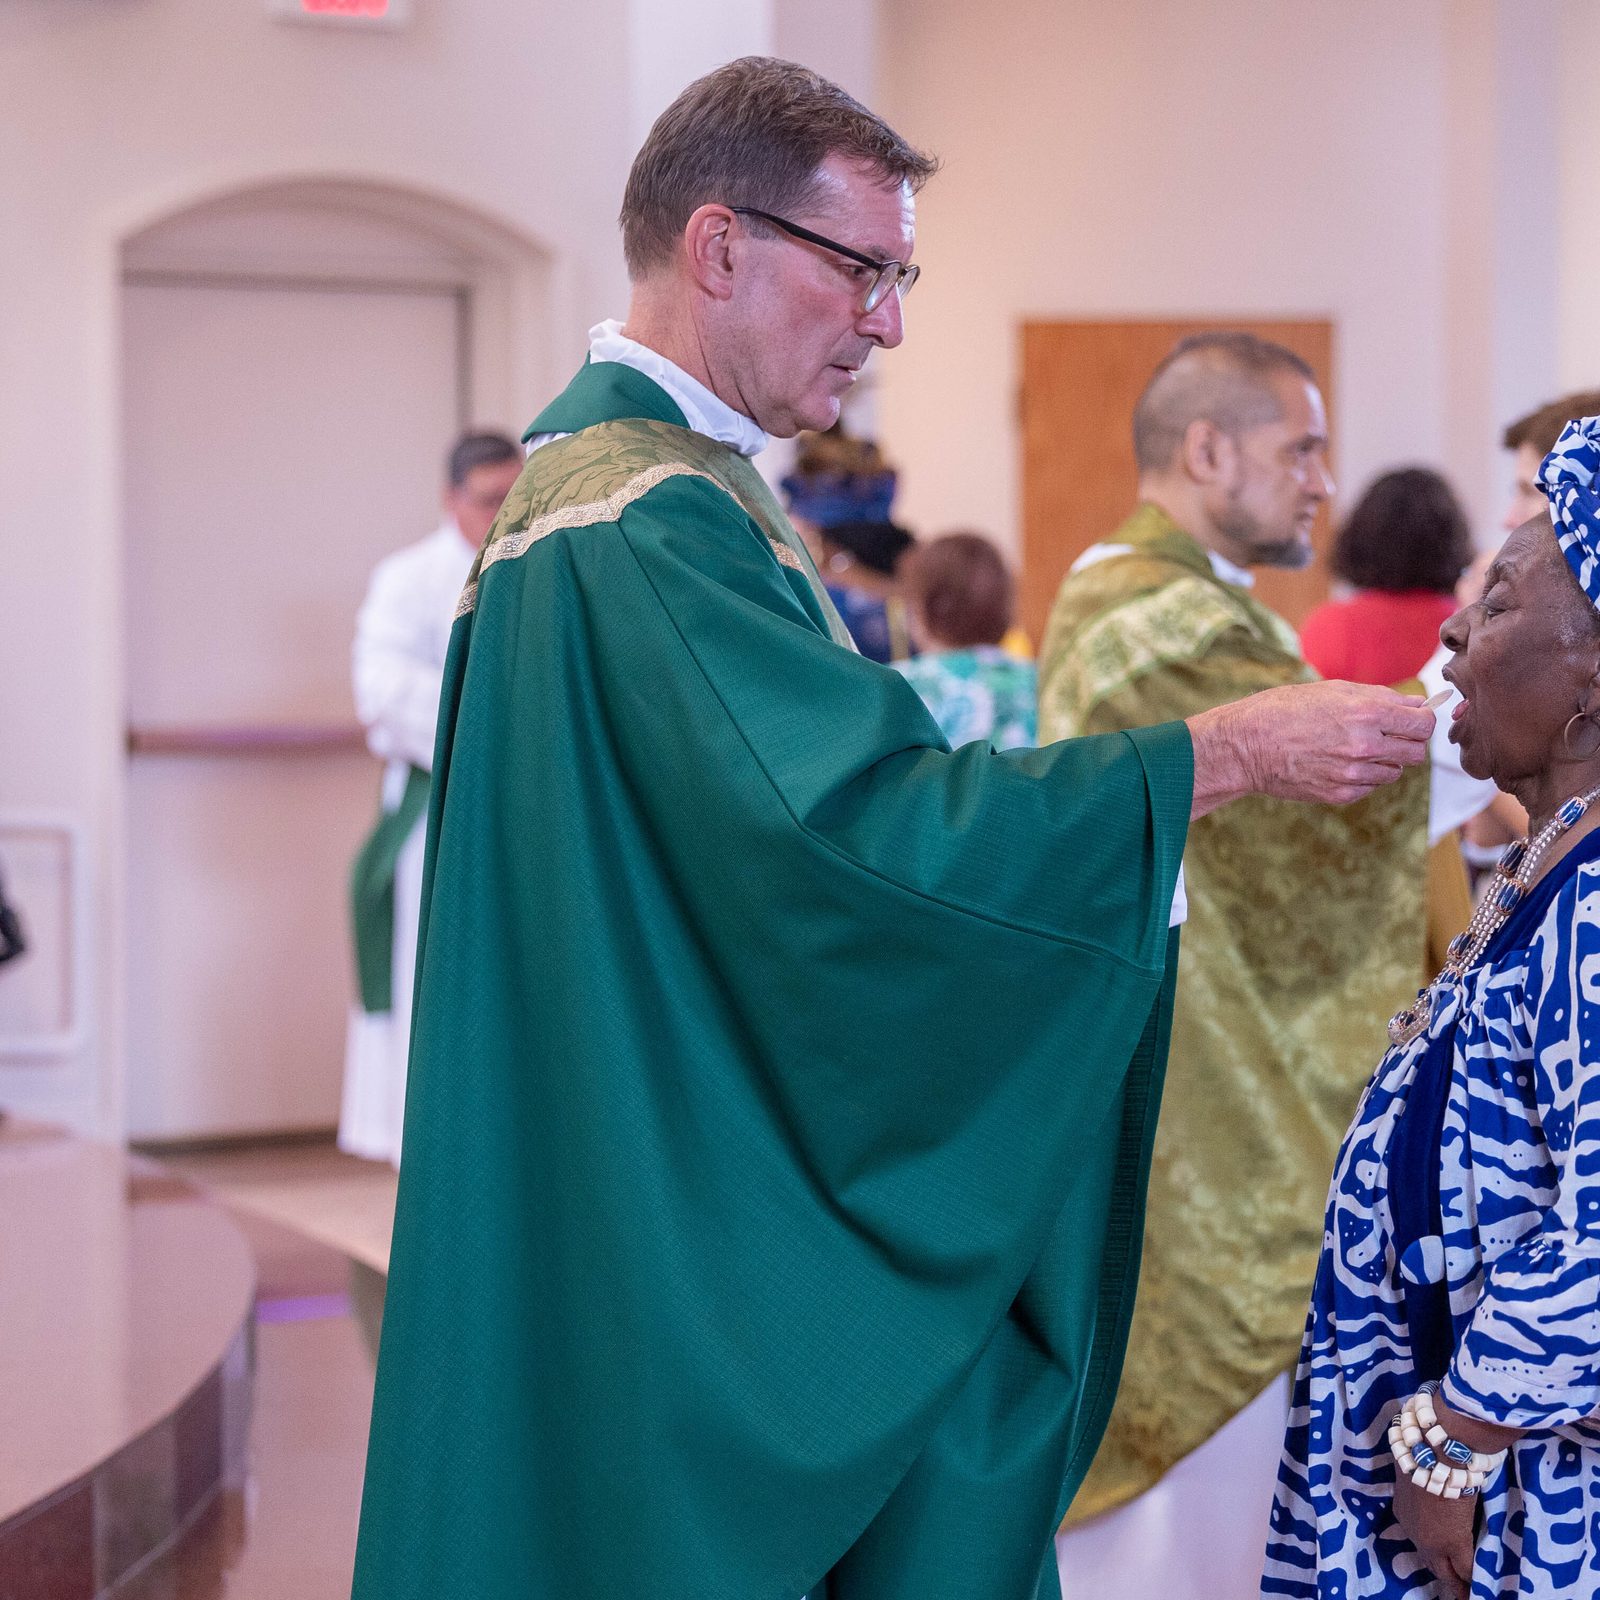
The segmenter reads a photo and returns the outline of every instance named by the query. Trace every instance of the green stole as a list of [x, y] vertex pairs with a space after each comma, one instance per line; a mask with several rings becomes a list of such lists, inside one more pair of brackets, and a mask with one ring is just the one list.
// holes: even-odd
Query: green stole
[[393, 952], [397, 860], [412, 830], [427, 811], [430, 788], [429, 773], [412, 765], [399, 804], [391, 811], [382, 811], [353, 862], [349, 882], [349, 899], [359, 996], [363, 1011], [371, 1015], [392, 1011]]

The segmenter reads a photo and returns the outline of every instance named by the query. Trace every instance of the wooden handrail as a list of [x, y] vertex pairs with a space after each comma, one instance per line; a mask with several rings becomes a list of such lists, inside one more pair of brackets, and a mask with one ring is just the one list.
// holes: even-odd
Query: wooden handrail
[[364, 730], [357, 724], [313, 724], [277, 723], [267, 724], [128, 727], [126, 738], [129, 754], [222, 756], [339, 753], [366, 749]]

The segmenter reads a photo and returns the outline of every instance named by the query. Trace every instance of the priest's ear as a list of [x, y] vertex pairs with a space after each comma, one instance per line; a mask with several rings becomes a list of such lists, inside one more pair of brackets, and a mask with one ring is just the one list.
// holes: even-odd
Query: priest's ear
[[1204, 418], [1191, 421], [1184, 432], [1179, 453], [1179, 462], [1186, 476], [1196, 483], [1207, 486], [1230, 483], [1235, 474], [1238, 458], [1238, 445], [1236, 440], [1213, 422]]
[[692, 280], [701, 291], [718, 300], [730, 300], [734, 291], [734, 274], [738, 259], [749, 240], [738, 225], [739, 218], [725, 205], [710, 203], [696, 209], [686, 223], [683, 236], [686, 268]]

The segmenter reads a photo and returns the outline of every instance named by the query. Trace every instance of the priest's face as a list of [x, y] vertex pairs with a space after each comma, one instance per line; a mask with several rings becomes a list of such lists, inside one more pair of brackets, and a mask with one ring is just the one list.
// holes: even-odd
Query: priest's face
[[1327, 426], [1322, 398], [1316, 386], [1293, 372], [1282, 372], [1270, 380], [1279, 411], [1276, 420], [1246, 430], [1233, 439], [1221, 477], [1211, 486], [1208, 510], [1224, 554], [1241, 565], [1302, 569], [1313, 559], [1312, 528], [1318, 511], [1334, 488], [1327, 461]]
[[[869, 312], [863, 306], [876, 277], [872, 269], [830, 250], [767, 226], [749, 233], [722, 326], [724, 368], [738, 397], [735, 403], [769, 434], [786, 438], [805, 430], [825, 430], [837, 420], [842, 402], [875, 347], [897, 347], [904, 335], [900, 294], [892, 290]], [[908, 185], [885, 182], [869, 168], [832, 156], [819, 167], [817, 194], [784, 219], [878, 261], [909, 262], [914, 244], [914, 200]]]

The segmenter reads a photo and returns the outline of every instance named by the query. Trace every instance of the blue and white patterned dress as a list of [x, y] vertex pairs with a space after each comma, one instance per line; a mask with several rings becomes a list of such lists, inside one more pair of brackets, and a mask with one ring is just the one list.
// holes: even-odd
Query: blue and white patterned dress
[[[1472, 1588], [1474, 1600], [1562, 1600], [1600, 1596], [1600, 1329], [1600, 835], [1590, 833], [1538, 883], [1417, 1040], [1386, 1053], [1365, 1093], [1338, 1157], [1272, 1516], [1262, 1594], [1333, 1600], [1434, 1596], [1441, 1592], [1391, 1517], [1394, 1468], [1384, 1439], [1388, 1418], [1424, 1376], [1408, 1328], [1397, 1217], [1413, 1167], [1393, 1162], [1406, 1096], [1429, 1100], [1429, 1071], [1444, 1130], [1437, 1140], [1443, 1281], [1448, 1292], [1446, 1400], [1465, 1414], [1531, 1431], [1485, 1491]], [[1433, 1239], [1418, 1238], [1402, 1256], [1412, 1281], [1439, 1277], [1441, 1251]]]

